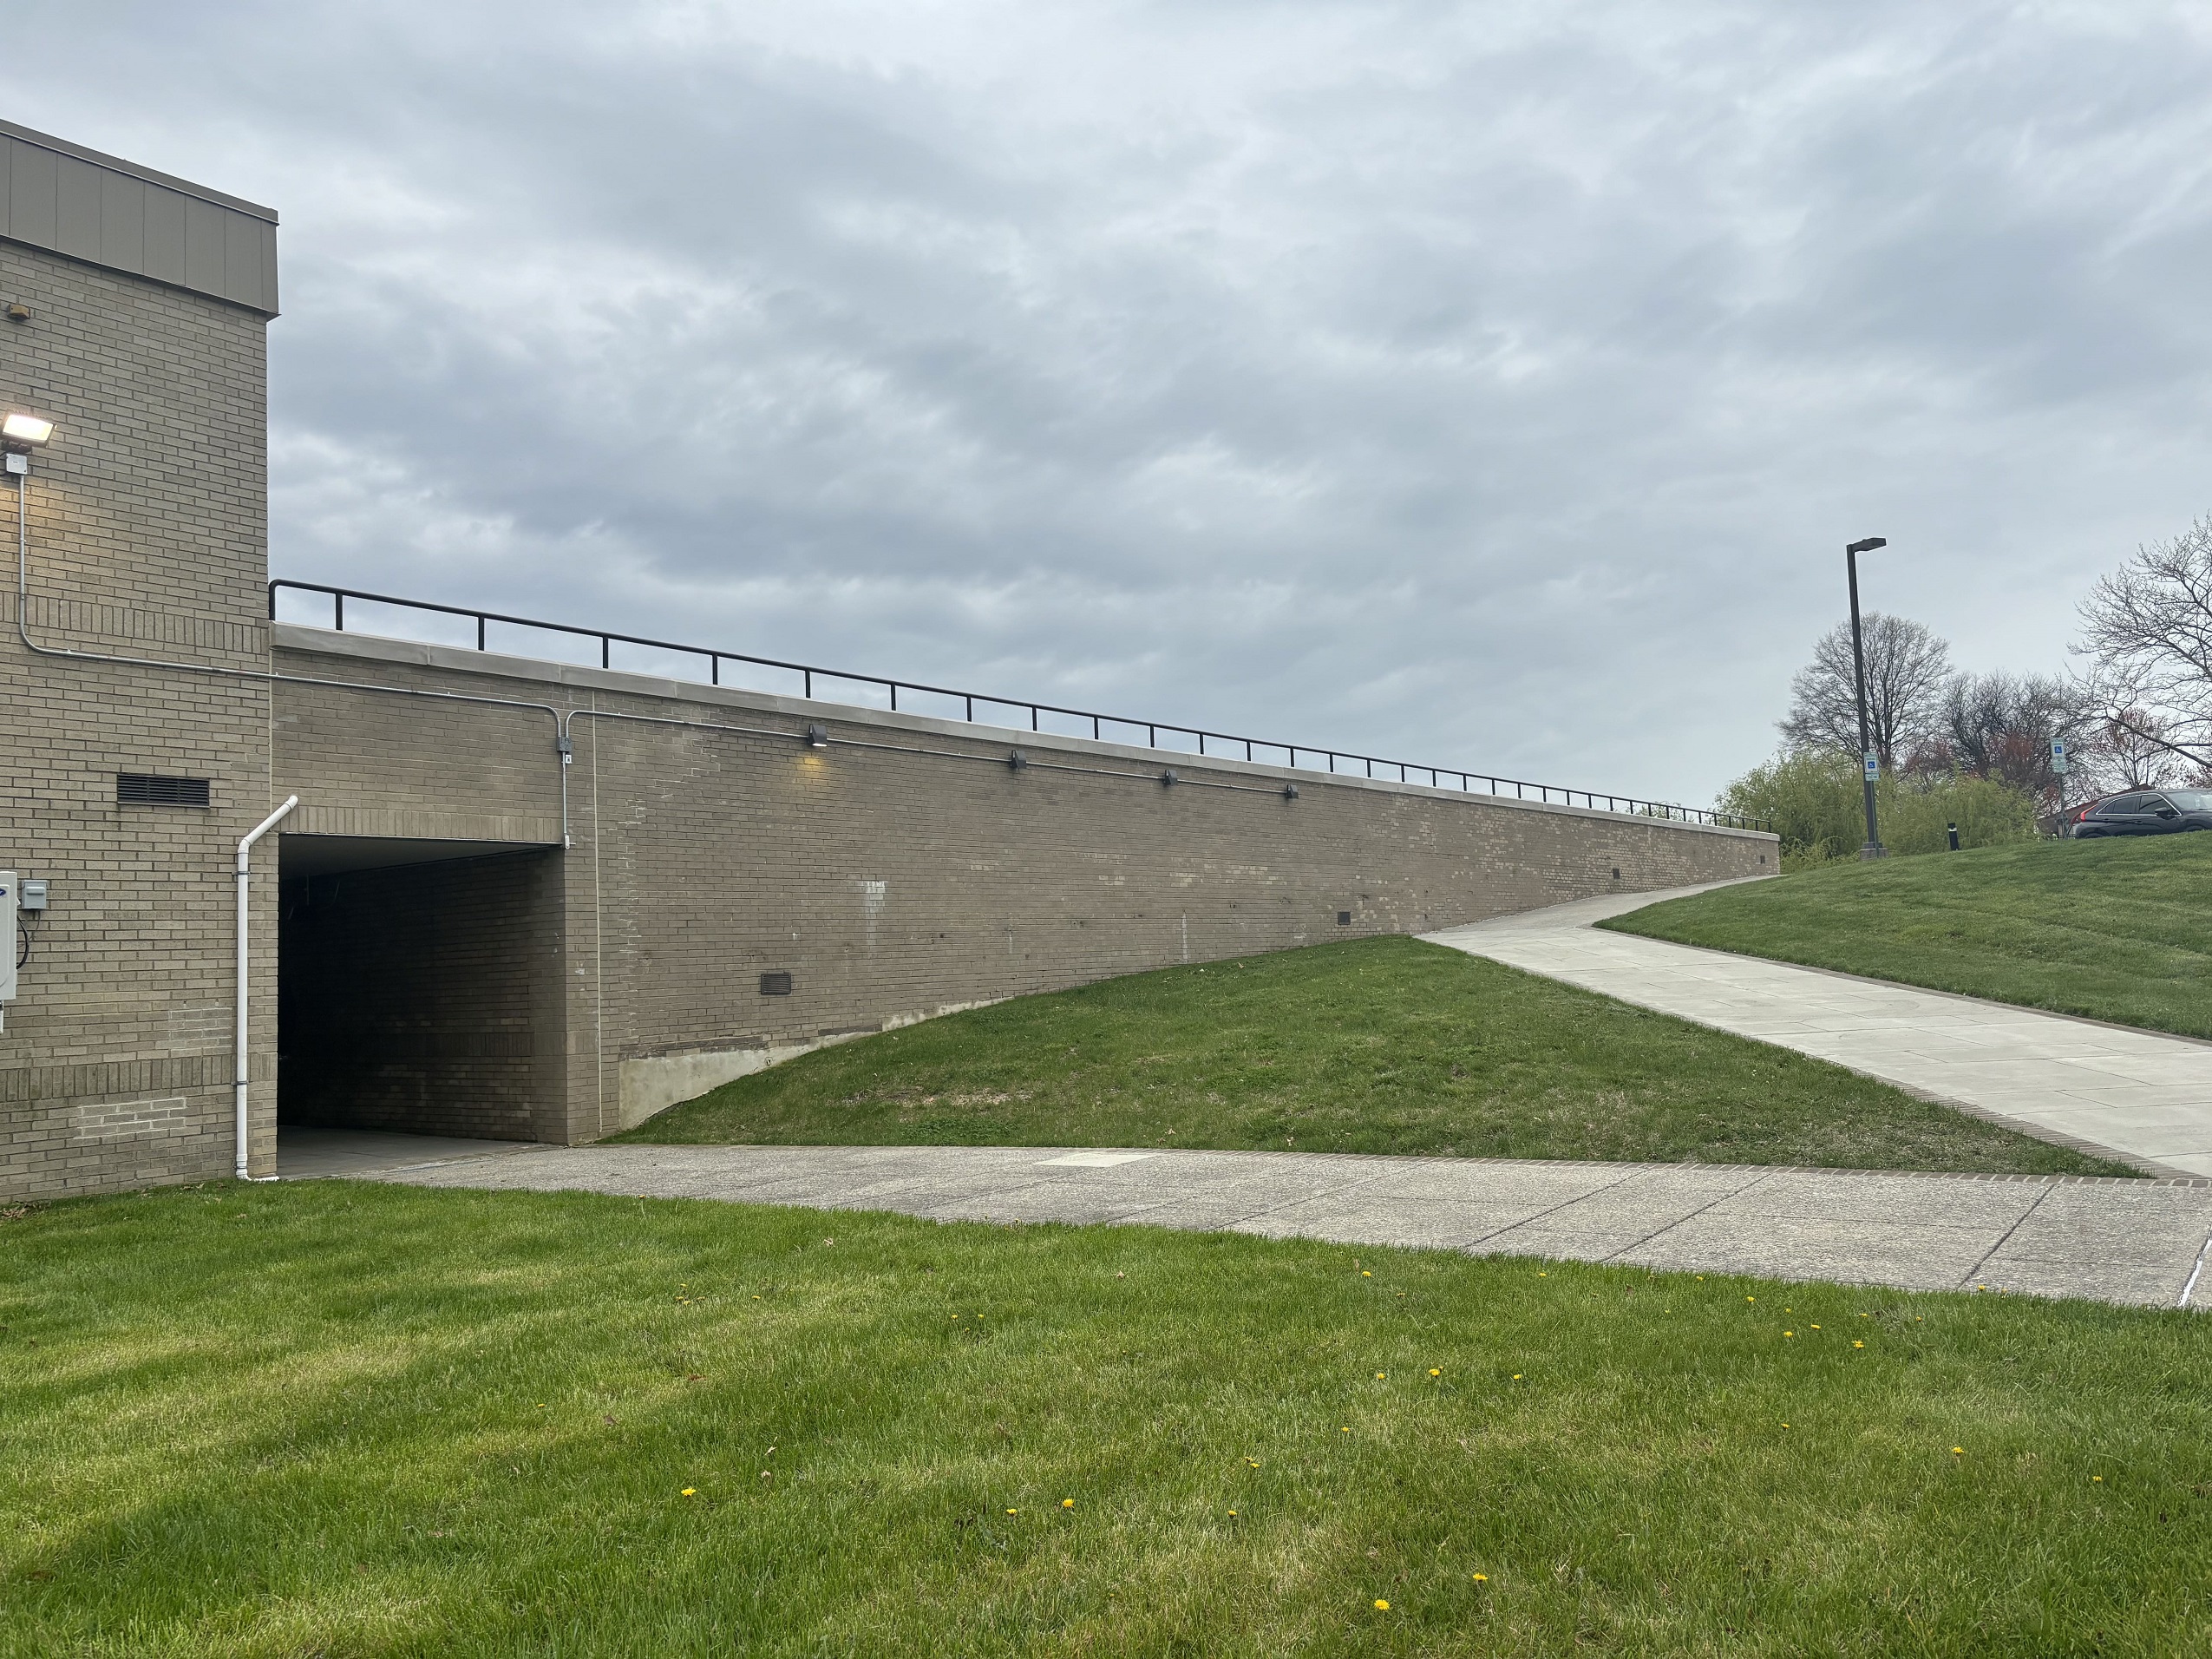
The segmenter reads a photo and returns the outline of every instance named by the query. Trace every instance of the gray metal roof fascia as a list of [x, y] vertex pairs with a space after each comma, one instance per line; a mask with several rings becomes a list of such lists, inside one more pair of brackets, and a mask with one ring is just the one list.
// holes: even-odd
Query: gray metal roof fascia
[[274, 225], [280, 222], [276, 210], [63, 140], [0, 118], [0, 134], [131, 177], [154, 183], [216, 205], [229, 208]]

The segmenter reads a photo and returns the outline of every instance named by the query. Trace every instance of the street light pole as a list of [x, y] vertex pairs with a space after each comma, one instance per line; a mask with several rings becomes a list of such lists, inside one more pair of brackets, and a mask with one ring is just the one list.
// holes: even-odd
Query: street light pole
[[1857, 709], [1862, 770], [1866, 841], [1859, 855], [1863, 861], [1886, 857], [1887, 850], [1879, 841], [1876, 802], [1877, 756], [1871, 742], [1855, 560], [1858, 554], [1886, 547], [1886, 538], [1870, 537], [1846, 545], [1857, 699]]

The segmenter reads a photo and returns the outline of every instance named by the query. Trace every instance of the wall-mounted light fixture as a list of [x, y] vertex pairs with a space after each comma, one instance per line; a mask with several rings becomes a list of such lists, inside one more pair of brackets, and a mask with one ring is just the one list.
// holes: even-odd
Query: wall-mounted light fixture
[[1030, 764], [1028, 758], [1022, 751], [1017, 749], [1011, 751], [1007, 757], [1007, 764], [1011, 770], [1018, 771], [1027, 769]]
[[1174, 770], [1166, 770], [1161, 773], [1159, 781], [1163, 787], [1171, 787], [1180, 782], [1178, 775]]
[[1282, 790], [1282, 797], [1287, 801], [1299, 799], [1299, 792], [1295, 784], [1286, 784]]
[[829, 747], [829, 738], [826, 726], [818, 723], [808, 725], [804, 736], [805, 744], [811, 749], [822, 750]]
[[53, 422], [23, 411], [10, 411], [0, 422], [0, 456], [3, 456], [4, 474], [22, 480], [29, 473], [29, 456], [31, 447], [46, 443], [53, 435]]

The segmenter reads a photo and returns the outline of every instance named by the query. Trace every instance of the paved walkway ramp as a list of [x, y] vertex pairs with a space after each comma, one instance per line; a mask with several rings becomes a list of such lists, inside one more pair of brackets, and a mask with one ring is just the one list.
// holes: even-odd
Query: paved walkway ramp
[[2212, 1225], [2212, 1184], [2146, 1180], [1912, 1175], [1796, 1169], [1364, 1157], [1321, 1154], [932, 1147], [895, 1148], [622, 1145], [558, 1149], [394, 1169], [377, 1177], [418, 1186], [556, 1190], [893, 1211], [945, 1221], [1116, 1223], [1584, 1260], [1670, 1269], [2080, 1297], [2149, 1306], [2193, 1306]]
[[1596, 929], [1592, 923], [1680, 894], [1666, 893], [1579, 902], [1425, 935], [1433, 941], [1721, 1030], [1796, 1050], [2043, 1138], [2109, 1155], [2158, 1172], [2212, 1176], [2212, 1045], [1862, 978]]

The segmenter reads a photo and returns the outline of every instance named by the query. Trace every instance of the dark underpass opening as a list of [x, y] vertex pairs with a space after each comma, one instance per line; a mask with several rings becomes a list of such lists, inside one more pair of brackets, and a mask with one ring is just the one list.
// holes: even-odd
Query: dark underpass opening
[[563, 1052], [559, 849], [506, 843], [285, 835], [280, 844], [278, 1119], [281, 1126], [368, 1129], [497, 1140], [557, 1139]]

